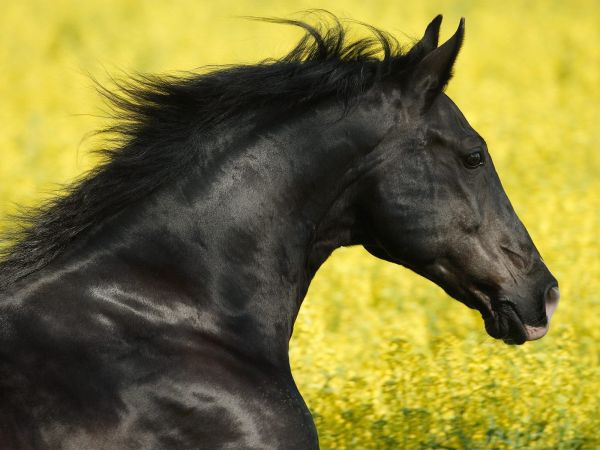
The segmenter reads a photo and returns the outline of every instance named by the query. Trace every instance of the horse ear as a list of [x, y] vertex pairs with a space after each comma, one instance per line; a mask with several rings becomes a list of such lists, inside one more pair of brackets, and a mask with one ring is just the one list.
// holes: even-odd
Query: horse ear
[[[464, 18], [461, 18], [458, 28], [454, 35], [447, 41], [427, 54], [423, 58], [416, 66], [409, 78], [408, 82], [409, 90], [416, 99], [420, 112], [426, 111], [434, 100], [442, 91], [449, 81], [452, 75], [452, 68], [456, 59], [462, 44], [464, 36]], [[441, 22], [441, 16], [439, 16], [428, 26], [435, 28], [435, 23], [438, 18]]]
[[439, 14], [429, 23], [421, 40], [414, 45], [409, 52], [409, 56], [413, 57], [417, 60], [421, 59], [433, 50], [437, 48], [439, 37], [439, 31], [443, 16]]

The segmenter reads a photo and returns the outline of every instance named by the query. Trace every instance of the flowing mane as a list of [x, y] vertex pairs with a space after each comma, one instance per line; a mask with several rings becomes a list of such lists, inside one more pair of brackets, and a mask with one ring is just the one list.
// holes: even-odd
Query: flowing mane
[[170, 76], [139, 75], [127, 82], [116, 82], [115, 91], [100, 87], [101, 94], [107, 99], [116, 120], [114, 125], [103, 131], [114, 137], [111, 147], [101, 150], [103, 162], [64, 190], [62, 194], [15, 217], [16, 227], [1, 239], [6, 243], [0, 251], [0, 289], [45, 266], [65, 250], [72, 241], [98, 224], [149, 194], [207, 156], [202, 144], [216, 134], [215, 129], [232, 123], [239, 115], [255, 112], [277, 117], [327, 98], [336, 98], [348, 109], [355, 97], [381, 79], [392, 73], [399, 76], [425, 55], [418, 44], [409, 51], [403, 52], [397, 40], [391, 34], [361, 23], [371, 32], [371, 36], [353, 40], [348, 38], [348, 27], [334, 15], [322, 12], [315, 26], [300, 20], [260, 19], [272, 23], [290, 25], [305, 29], [305, 34], [291, 51], [281, 59], [269, 59], [253, 65], [235, 65], [218, 67], [204, 73], [191, 73], [180, 77]]

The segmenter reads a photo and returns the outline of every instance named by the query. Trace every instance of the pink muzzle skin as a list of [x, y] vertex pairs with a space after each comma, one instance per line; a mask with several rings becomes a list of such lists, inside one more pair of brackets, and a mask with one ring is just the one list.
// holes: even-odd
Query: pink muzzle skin
[[534, 327], [525, 325], [525, 330], [527, 334], [527, 340], [530, 341], [539, 339], [546, 335], [549, 329], [550, 321], [558, 305], [560, 297], [560, 293], [558, 287], [552, 287], [547, 293], [546, 298], [545, 305], [547, 320], [547, 325], [542, 327]]

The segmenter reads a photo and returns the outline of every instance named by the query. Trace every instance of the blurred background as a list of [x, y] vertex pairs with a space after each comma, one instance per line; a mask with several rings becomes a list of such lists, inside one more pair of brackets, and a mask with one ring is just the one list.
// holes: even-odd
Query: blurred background
[[296, 29], [242, 20], [238, 16], [304, 17], [298, 11], [317, 7], [383, 28], [409, 47], [435, 15], [443, 12], [442, 41], [454, 32], [461, 16], [466, 16], [466, 37], [448, 93], [487, 142], [499, 174], [515, 208], [560, 285], [562, 300], [547, 338], [514, 348], [487, 337], [479, 314], [450, 299], [438, 287], [400, 267], [378, 261], [359, 248], [338, 250], [318, 273], [299, 316], [290, 350], [296, 380], [315, 418], [323, 449], [600, 449], [600, 157], [600, 4], [597, 0], [493, 1], [365, 1], [353, 0], [222, 1], [38, 0], [3, 0], [0, 21], [0, 229], [11, 225], [8, 216], [19, 205], [33, 205], [47, 197], [59, 184], [68, 183], [98, 162], [90, 151], [103, 144], [88, 134], [107, 124], [101, 98], [96, 94], [90, 75], [102, 82], [133, 72], [172, 73], [214, 64], [249, 63], [283, 55], [301, 35]]

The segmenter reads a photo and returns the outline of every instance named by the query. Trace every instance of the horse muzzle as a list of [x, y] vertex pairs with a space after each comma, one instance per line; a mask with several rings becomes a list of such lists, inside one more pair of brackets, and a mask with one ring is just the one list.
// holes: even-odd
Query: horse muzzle
[[554, 284], [546, 289], [544, 293], [544, 316], [530, 323], [519, 310], [518, 306], [513, 302], [505, 298], [500, 298], [491, 302], [491, 306], [484, 316], [486, 330], [490, 336], [498, 339], [502, 339], [505, 343], [513, 345], [521, 345], [527, 341], [531, 341], [539, 339], [546, 335], [548, 331], [550, 321], [558, 305], [560, 297], [558, 286]]

